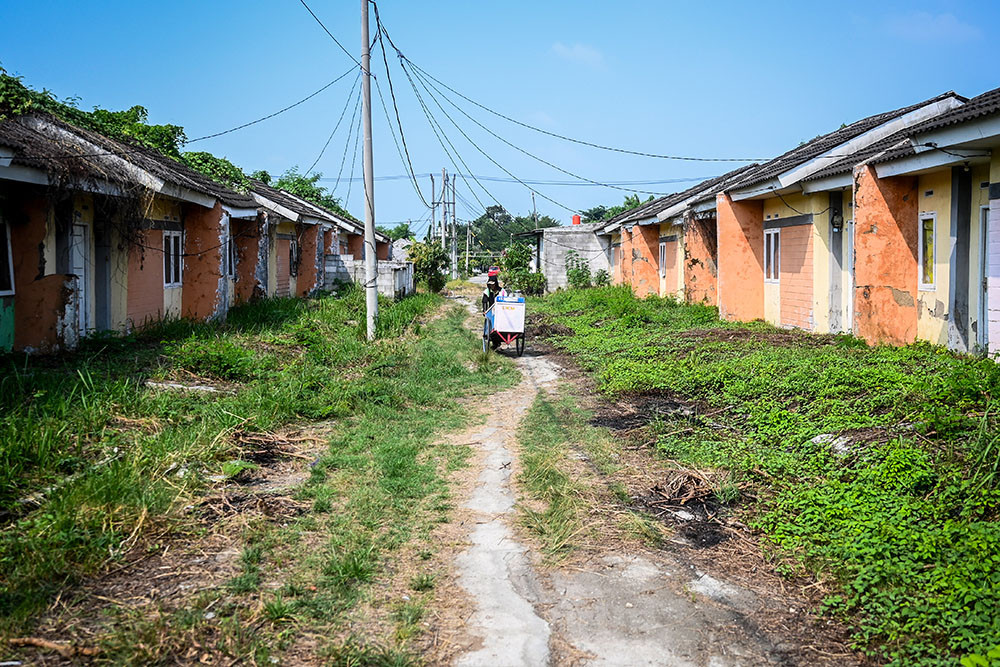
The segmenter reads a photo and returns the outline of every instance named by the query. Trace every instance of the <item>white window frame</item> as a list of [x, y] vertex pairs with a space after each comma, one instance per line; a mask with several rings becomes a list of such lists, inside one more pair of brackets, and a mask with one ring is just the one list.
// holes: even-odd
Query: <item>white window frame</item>
[[[918, 263], [917, 267], [918, 275], [918, 287], [919, 291], [932, 291], [936, 290], [937, 267], [936, 268], [937, 217], [937, 212], [921, 212], [918, 216]], [[931, 219], [933, 232], [932, 245], [932, 261], [933, 281], [930, 283], [925, 283], [923, 270], [924, 266], [924, 222]]]
[[659, 274], [660, 278], [665, 278], [666, 274], [665, 259], [666, 261], [666, 251], [667, 241], [663, 240], [659, 240]]
[[764, 252], [763, 256], [764, 262], [764, 282], [770, 284], [778, 284], [780, 281], [780, 261], [781, 257], [780, 228], [764, 230]]
[[13, 296], [15, 293], [15, 288], [13, 266], [13, 258], [10, 237], [10, 226], [4, 220], [0, 219], [0, 229], [3, 233], [3, 237], [0, 239], [0, 243], [6, 244], [7, 263], [7, 267], [0, 266], [0, 271], [6, 271], [9, 278], [10, 286], [10, 290], [0, 290], [0, 296]]
[[[184, 266], [184, 240], [182, 231], [164, 230], [163, 235], [164, 257], [164, 288], [170, 288], [181, 287], [183, 284]], [[175, 257], [172, 249], [174, 245], [173, 240], [174, 238], [178, 239], [178, 247], [179, 251]], [[170, 259], [170, 266], [172, 275], [169, 281], [166, 275], [166, 270], [168, 259]], [[172, 279], [176, 276], [176, 280]]]

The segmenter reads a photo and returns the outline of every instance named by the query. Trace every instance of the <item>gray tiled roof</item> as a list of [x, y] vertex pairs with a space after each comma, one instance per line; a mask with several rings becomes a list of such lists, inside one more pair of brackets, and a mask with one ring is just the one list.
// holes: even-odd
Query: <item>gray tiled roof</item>
[[739, 189], [762, 183], [814, 158], [874, 128], [929, 104], [953, 97], [964, 99], [950, 91], [925, 101], [895, 110], [881, 113], [856, 121], [827, 134], [821, 135], [765, 163], [742, 178], [728, 185], [727, 190]]
[[237, 208], [257, 208], [256, 202], [250, 196], [239, 193], [175, 160], [151, 149], [118, 141], [92, 131], [74, 126], [49, 115], [36, 113], [4, 119], [0, 124], [0, 143], [15, 149], [14, 162], [50, 173], [59, 162], [95, 179], [137, 183], [135, 176], [120, 160], [124, 161], [168, 183], [214, 197], [224, 204]]
[[971, 121], [1000, 112], [1000, 87], [972, 98], [962, 105], [923, 122], [895, 133], [809, 176], [806, 180], [814, 180], [852, 171], [854, 166], [866, 161], [875, 164], [913, 155], [916, 153], [911, 140], [915, 136], [945, 127]]
[[262, 197], [275, 203], [300, 215], [331, 222], [338, 221], [322, 209], [306, 205], [303, 201], [287, 192], [256, 180], [251, 180], [251, 189]]

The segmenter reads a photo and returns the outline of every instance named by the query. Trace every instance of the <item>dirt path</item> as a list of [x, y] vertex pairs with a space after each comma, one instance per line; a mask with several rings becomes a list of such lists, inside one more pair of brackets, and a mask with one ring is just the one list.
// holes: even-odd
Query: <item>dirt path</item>
[[[516, 428], [539, 392], [555, 390], [563, 370], [544, 354], [532, 353], [530, 346], [525, 356], [514, 360], [524, 377], [520, 385], [491, 398], [492, 412], [485, 425], [464, 434], [478, 451], [474, 460], [476, 484], [462, 506], [469, 514], [466, 550], [455, 558], [458, 583], [471, 599], [472, 613], [464, 622], [465, 650], [449, 661], [457, 665], [667, 665], [716, 667], [770, 664], [814, 664], [816, 656], [803, 655], [800, 642], [782, 641], [760, 627], [781, 602], [771, 601], [746, 588], [705, 573], [681, 557], [666, 551], [625, 549], [610, 539], [607, 548], [588, 551], [587, 557], [564, 566], [548, 567], [527, 541], [518, 539], [514, 482], [519, 467]], [[471, 314], [478, 316], [476, 306], [467, 302]]]

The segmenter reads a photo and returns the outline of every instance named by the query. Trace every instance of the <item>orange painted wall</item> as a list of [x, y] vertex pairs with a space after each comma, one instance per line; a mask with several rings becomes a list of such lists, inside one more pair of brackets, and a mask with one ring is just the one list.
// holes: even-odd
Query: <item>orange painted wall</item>
[[813, 225], [797, 225], [780, 229], [780, 273], [779, 277], [780, 289], [780, 320], [782, 325], [809, 330], [813, 329]]
[[855, 334], [872, 343], [906, 344], [915, 341], [917, 329], [917, 267], [918, 197], [916, 177], [878, 178], [872, 166], [858, 167], [855, 176]]
[[126, 304], [126, 317], [133, 327], [140, 327], [159, 321], [162, 317], [164, 305], [164, 273], [163, 232], [159, 230], [145, 230], [140, 235], [139, 242], [143, 247], [133, 247], [129, 250]]
[[317, 264], [317, 258], [319, 238], [319, 227], [315, 225], [302, 226], [298, 234], [301, 260], [298, 269], [298, 277], [296, 285], [297, 296], [308, 296], [316, 287], [319, 274]]
[[244, 303], [264, 296], [263, 287], [257, 282], [257, 270], [260, 259], [259, 251], [262, 225], [262, 221], [237, 219], [232, 221], [232, 232], [236, 247], [237, 258], [235, 292], [235, 303]]
[[635, 294], [640, 297], [659, 294], [659, 288], [660, 284], [658, 262], [659, 246], [659, 224], [652, 225], [636, 225], [632, 228], [631, 241], [631, 262], [630, 283]]
[[717, 195], [718, 245], [718, 293], [720, 314], [723, 318], [734, 321], [749, 321], [764, 318], [763, 262], [763, 203], [759, 201], [743, 201], [735, 202], [725, 193]]
[[617, 264], [615, 284], [629, 284], [632, 270], [631, 266], [632, 262], [632, 231], [623, 227], [620, 232], [620, 244], [616, 258]]
[[44, 267], [41, 252], [46, 235], [46, 225], [49, 206], [44, 196], [32, 196], [25, 197], [9, 207], [14, 213], [6, 220], [10, 225], [15, 292], [14, 301], [14, 313], [15, 325], [13, 350], [22, 350], [28, 347], [41, 351], [48, 351], [62, 346], [64, 342], [60, 338], [58, 325], [72, 296], [67, 284], [69, 276], [61, 274], [44, 275], [45, 271], [55, 267]]
[[223, 213], [220, 203], [216, 202], [214, 208], [210, 209], [195, 205], [185, 206], [185, 254], [183, 272], [182, 312], [184, 316], [200, 320], [224, 314], [227, 305], [224, 299], [223, 272]]
[[718, 284], [717, 271], [717, 247], [716, 234], [712, 233], [715, 229], [716, 224], [715, 220], [689, 221], [685, 224], [684, 243], [684, 284], [687, 301], [694, 303], [704, 303], [710, 305], [717, 305]]

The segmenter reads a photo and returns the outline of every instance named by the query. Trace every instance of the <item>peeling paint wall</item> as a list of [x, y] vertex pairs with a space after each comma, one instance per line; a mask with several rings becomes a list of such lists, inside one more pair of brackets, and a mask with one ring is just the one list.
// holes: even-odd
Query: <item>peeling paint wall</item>
[[659, 224], [636, 225], [632, 228], [631, 237], [631, 255], [630, 284], [635, 294], [640, 297], [651, 295], [658, 295], [660, 291], [660, 283], [658, 262], [659, 248]]
[[917, 335], [917, 225], [918, 201], [917, 178], [909, 176], [879, 179], [872, 166], [861, 166], [855, 170], [855, 333], [871, 343], [907, 344], [913, 342]]
[[[919, 230], [919, 217], [930, 214], [936, 216], [934, 245], [935, 249], [935, 284], [934, 289], [918, 288], [917, 301], [918, 305], [917, 338], [943, 345], [948, 344], [948, 328], [951, 251], [951, 170], [943, 170], [929, 174], [919, 175], [917, 182], [918, 217], [912, 223]], [[918, 281], [920, 267], [916, 266]]]
[[714, 306], [718, 304], [717, 249], [717, 233], [716, 220], [712, 218], [700, 220], [690, 219], [684, 223], [683, 272], [684, 289], [687, 301], [693, 303], [703, 303]]
[[265, 296], [264, 286], [260, 279], [262, 273], [259, 264], [262, 260], [267, 262], [267, 253], [261, 254], [261, 244], [263, 217], [253, 220], [247, 220], [241, 219], [232, 221], [232, 231], [236, 245], [236, 279], [233, 285], [234, 289], [233, 298], [234, 303], [244, 303]]
[[182, 299], [182, 315], [196, 320], [216, 319], [225, 318], [228, 302], [228, 280], [223, 271], [223, 264], [228, 216], [217, 201], [212, 209], [194, 205], [185, 205], [184, 269]]
[[322, 268], [320, 264], [321, 251], [319, 233], [320, 229], [319, 225], [303, 225], [299, 230], [298, 238], [301, 259], [296, 282], [296, 296], [304, 297], [309, 295], [320, 286], [322, 275]]
[[718, 194], [717, 199], [718, 243], [719, 266], [718, 271], [719, 298], [720, 316], [732, 321], [748, 321], [764, 318], [763, 261], [763, 204], [759, 201], [734, 201], [726, 194]]

